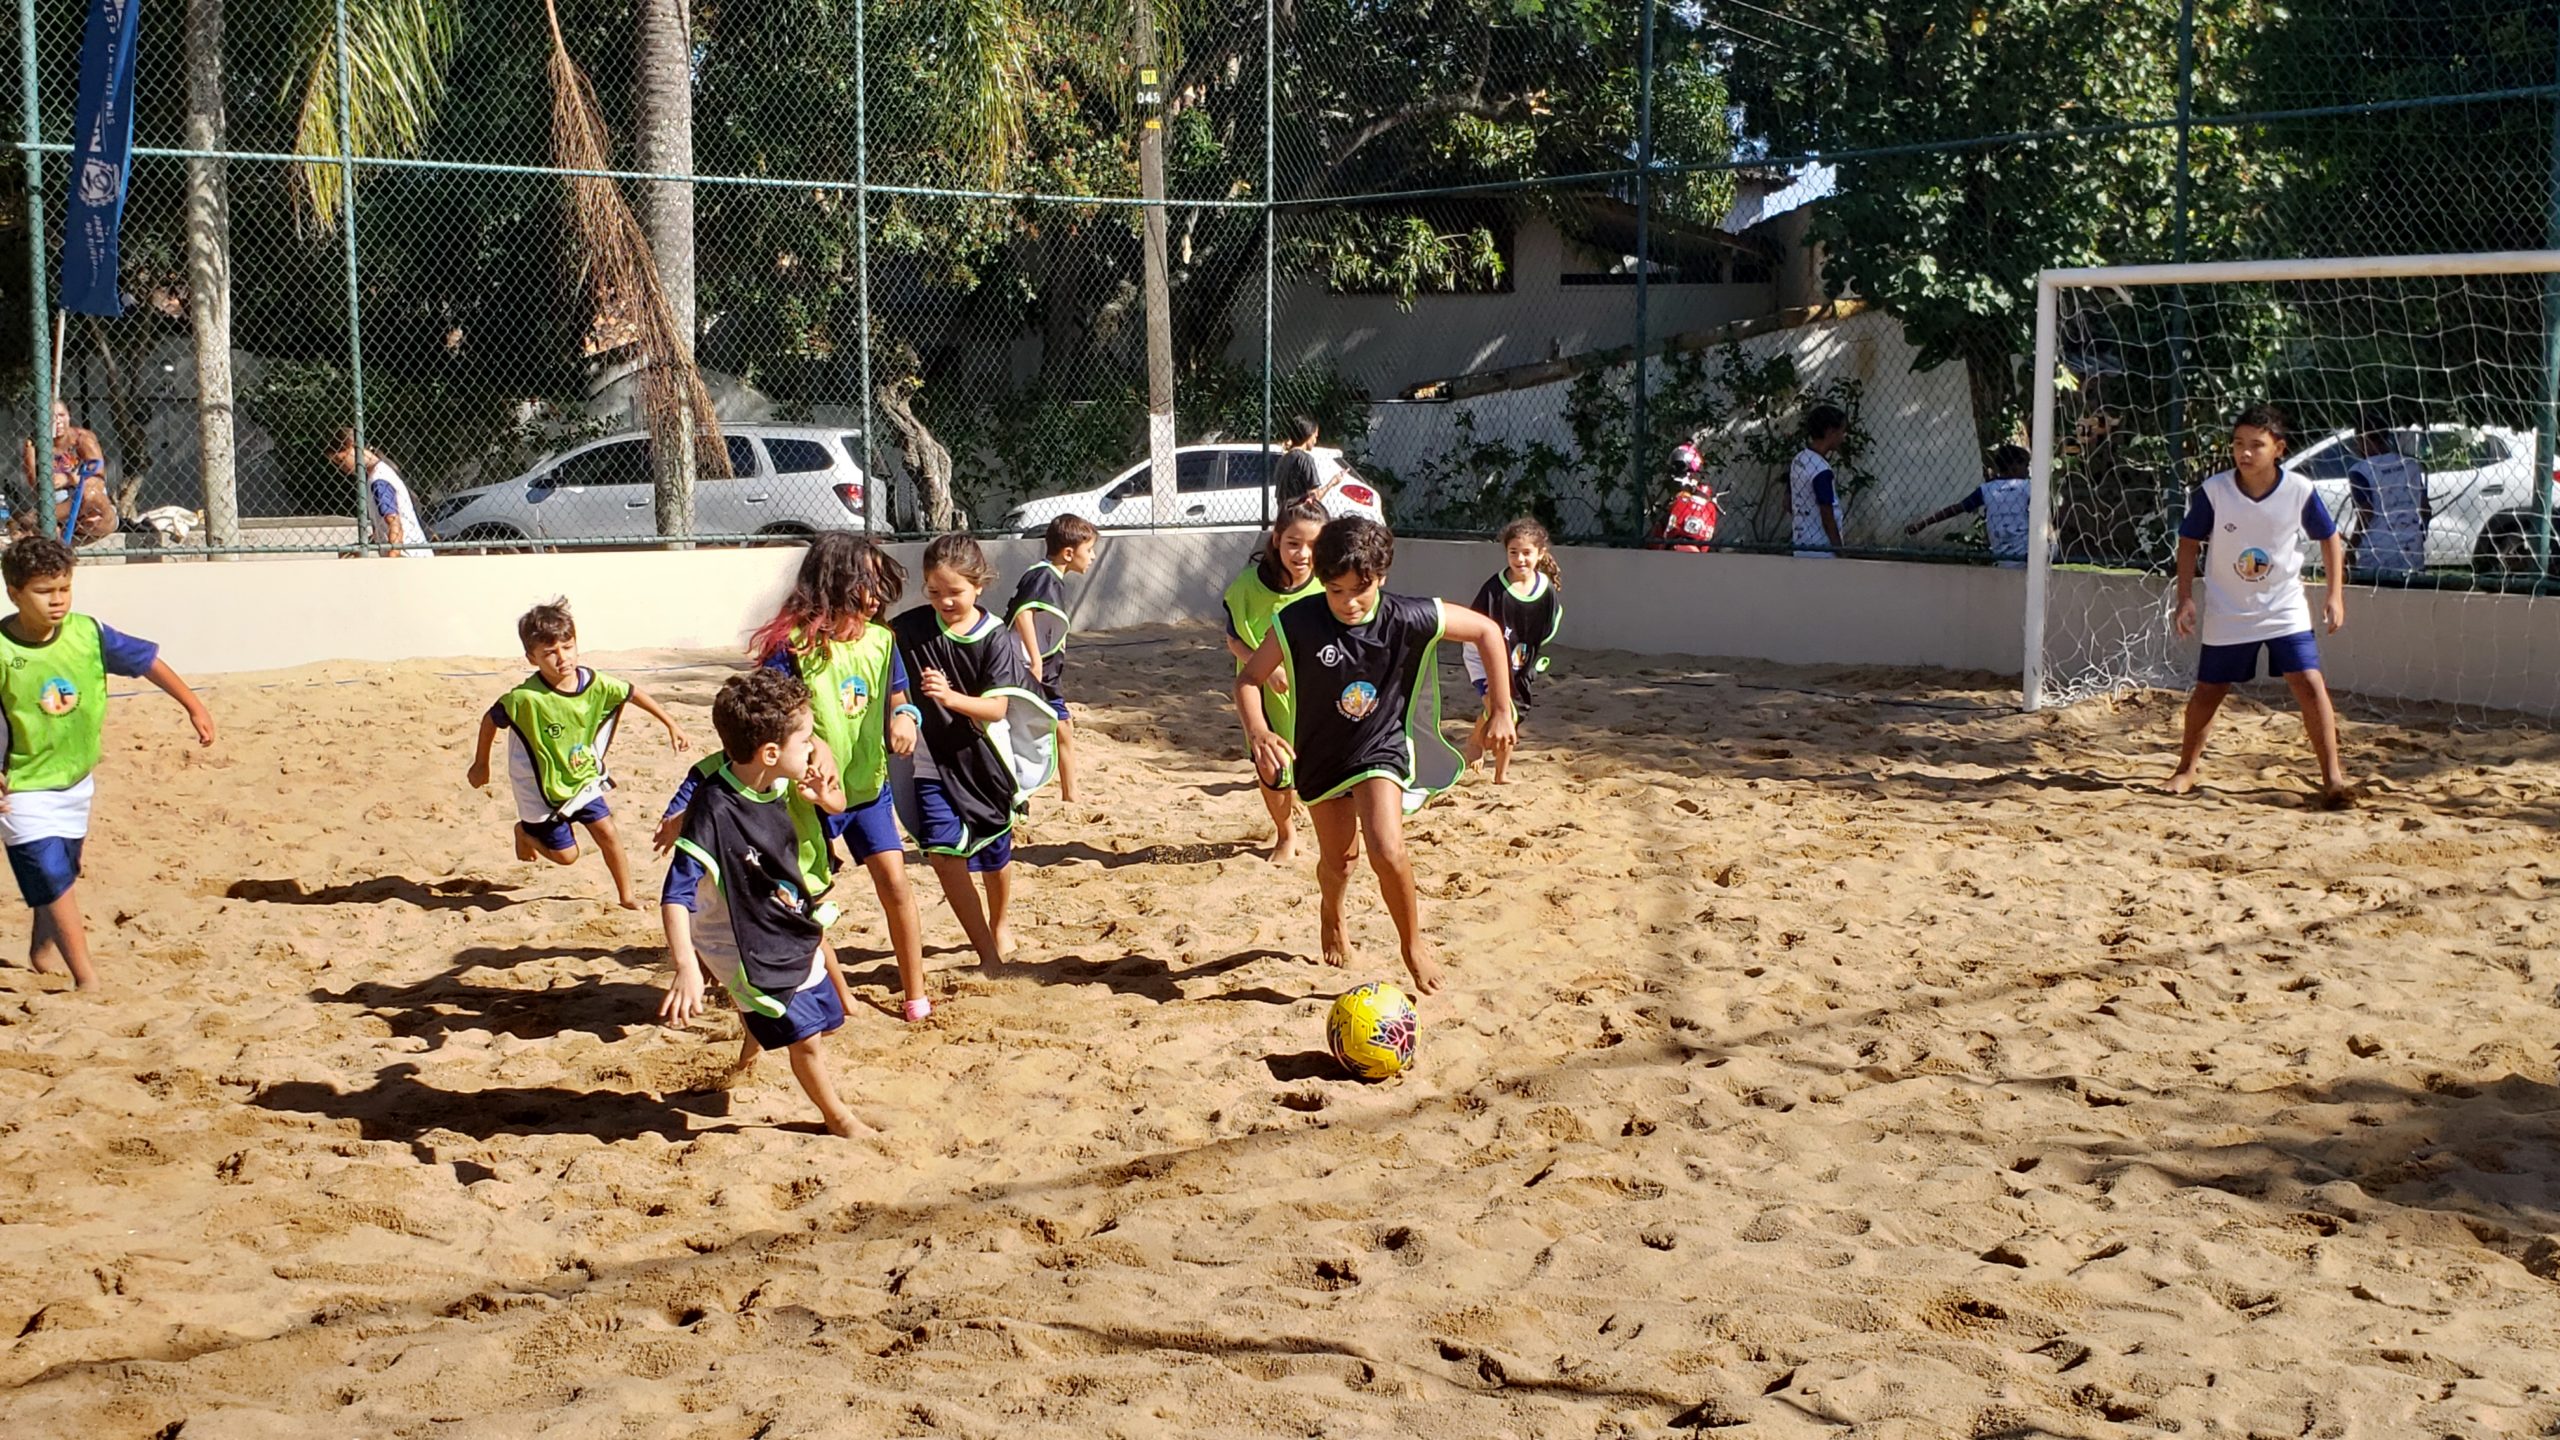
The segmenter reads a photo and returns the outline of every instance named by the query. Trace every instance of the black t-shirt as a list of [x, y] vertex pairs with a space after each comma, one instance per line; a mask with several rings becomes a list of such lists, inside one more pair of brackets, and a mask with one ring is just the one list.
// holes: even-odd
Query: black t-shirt
[[1533, 680], [1546, 668], [1542, 650], [1560, 627], [1562, 609], [1557, 590], [1543, 573], [1534, 575], [1531, 593], [1524, 597], [1511, 588], [1504, 573], [1498, 573], [1487, 580], [1476, 596], [1472, 607], [1501, 625], [1510, 667], [1514, 707], [1525, 710], [1531, 705]]
[[1031, 565], [1020, 577], [1016, 591], [1004, 618], [1010, 627], [1027, 608], [1035, 613], [1034, 632], [1041, 645], [1041, 688], [1054, 699], [1059, 698], [1068, 630], [1063, 572], [1046, 560]]
[[725, 773], [725, 762], [698, 786], [684, 814], [678, 847], [703, 867], [717, 895], [717, 912], [702, 914], [695, 942], [705, 953], [734, 958], [747, 987], [776, 1003], [771, 1014], [807, 981], [826, 925], [815, 896], [806, 892], [807, 880], [800, 863], [801, 838], [789, 798], [756, 798], [741, 792]]
[[1279, 455], [1272, 465], [1272, 477], [1277, 503], [1283, 506], [1312, 494], [1322, 484], [1315, 457], [1306, 450], [1288, 450]]
[[1323, 594], [1290, 603], [1278, 612], [1274, 629], [1281, 635], [1292, 694], [1296, 696], [1294, 776], [1298, 792], [1311, 804], [1332, 798], [1373, 775], [1391, 778], [1408, 791], [1442, 788], [1436, 773], [1427, 780], [1417, 775], [1417, 747], [1448, 748], [1437, 732], [1437, 670], [1431, 667], [1444, 624], [1439, 600], [1383, 593], [1370, 619], [1356, 626], [1339, 621]]

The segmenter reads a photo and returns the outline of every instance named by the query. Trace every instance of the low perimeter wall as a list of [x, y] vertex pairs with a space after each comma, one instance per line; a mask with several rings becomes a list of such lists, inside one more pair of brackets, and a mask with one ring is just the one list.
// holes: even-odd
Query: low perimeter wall
[[[511, 653], [515, 616], [541, 599], [569, 596], [589, 650], [730, 649], [776, 608], [801, 552], [780, 548], [240, 563], [100, 566], [80, 572], [78, 606], [163, 643], [173, 663], [191, 675], [283, 668], [329, 659], [388, 660]], [[1741, 657], [1790, 663], [1916, 666], [2013, 675], [2022, 672], [2024, 572], [1983, 567], [1568, 548], [1557, 554], [1566, 579], [1565, 645], [1671, 655]], [[2347, 631], [2322, 645], [2331, 682], [2347, 692], [2560, 717], [2560, 603], [2454, 592], [2353, 590]], [[1106, 541], [1093, 574], [1069, 586], [1075, 626], [1083, 631], [1219, 617], [1219, 594], [1258, 542], [1253, 533], [1227, 531], [1119, 536]], [[2125, 577], [2062, 572], [2053, 576], [2053, 633], [2094, 653], [2127, 652], [2169, 674], [2185, 674], [2193, 654], [2138, 633], [2166, 586]], [[1465, 601], [1501, 562], [1492, 543], [1401, 541], [1393, 588]], [[986, 548], [1002, 575], [991, 605], [1009, 596], [1013, 577], [1039, 556], [1034, 541], [991, 541]], [[913, 570], [922, 546], [890, 547]]]

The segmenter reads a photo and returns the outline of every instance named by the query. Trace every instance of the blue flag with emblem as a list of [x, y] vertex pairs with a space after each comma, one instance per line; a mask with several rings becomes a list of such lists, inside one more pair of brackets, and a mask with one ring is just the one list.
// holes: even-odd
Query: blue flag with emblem
[[60, 302], [66, 310], [112, 318], [122, 314], [118, 251], [120, 226], [128, 188], [132, 140], [136, 43], [141, 0], [91, 0], [81, 52], [81, 71], [69, 165], [70, 185], [60, 283]]

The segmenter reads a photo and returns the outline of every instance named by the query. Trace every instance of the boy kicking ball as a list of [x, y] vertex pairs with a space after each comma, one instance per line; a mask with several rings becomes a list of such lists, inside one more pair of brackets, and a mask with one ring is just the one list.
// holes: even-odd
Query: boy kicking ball
[[2185, 639], [2200, 629], [2194, 582], [2199, 552], [2203, 556], [2205, 589], [2197, 683], [2186, 707], [2180, 761], [2166, 788], [2173, 794], [2188, 794], [2198, 783], [2200, 757], [2214, 718], [2233, 685], [2255, 679], [2262, 650], [2272, 673], [2284, 676], [2294, 695], [2322, 773], [2322, 805], [2335, 810], [2352, 804], [2352, 788], [2342, 766], [2334, 709], [2323, 679], [2301, 570], [2304, 539], [2319, 541], [2326, 580], [2323, 621], [2332, 635], [2344, 625], [2345, 552], [2335, 524], [2308, 478], [2280, 467], [2290, 441], [2287, 416], [2269, 404], [2242, 411], [2232, 429], [2233, 468], [2214, 475], [2195, 491], [2179, 528], [2175, 629]]

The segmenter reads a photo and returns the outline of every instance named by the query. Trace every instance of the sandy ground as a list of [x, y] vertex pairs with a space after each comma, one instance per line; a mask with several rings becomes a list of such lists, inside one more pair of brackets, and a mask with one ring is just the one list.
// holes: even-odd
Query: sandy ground
[[[979, 970], [921, 870], [939, 1015], [899, 1025], [878, 920], [858, 887], [838, 935], [866, 1007], [831, 1052], [882, 1141], [831, 1142], [778, 1062], [741, 1093], [712, 1091], [736, 1022], [659, 1029], [655, 919], [611, 910], [603, 871], [515, 865], [503, 799], [461, 785], [473, 716], [520, 668], [492, 660], [225, 679], [209, 692], [227, 739], [199, 756], [165, 700], [125, 700], [113, 720], [87, 898], [110, 997], [0, 969], [0, 1436], [1124, 1436], [2549, 1435], [2560, 1422], [2560, 1110], [2552, 1050], [2560, 974], [2560, 745], [2547, 730], [2349, 723], [2349, 759], [2376, 787], [2356, 813], [2315, 813], [2295, 720], [2251, 705], [2229, 715], [2204, 796], [2178, 803], [2143, 788], [2170, 768], [2174, 696], [2023, 718], [1990, 678], [1725, 667], [1567, 653], [1510, 788], [1471, 783], [1411, 826], [1428, 910], [1454, 978], [1425, 1011], [1418, 1068], [1378, 1087], [1340, 1079], [1320, 1050], [1327, 998], [1394, 965], [1384, 914], [1354, 891], [1366, 963], [1350, 977], [1316, 966], [1312, 870], [1269, 868], [1210, 632], [1166, 629], [1084, 641], [1086, 800], [1039, 802], [1020, 854], [1020, 963]], [[619, 658], [699, 726], [724, 662], [658, 654]], [[626, 814], [650, 811], [681, 763], [639, 722], [618, 755]]]

